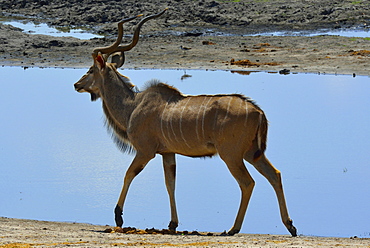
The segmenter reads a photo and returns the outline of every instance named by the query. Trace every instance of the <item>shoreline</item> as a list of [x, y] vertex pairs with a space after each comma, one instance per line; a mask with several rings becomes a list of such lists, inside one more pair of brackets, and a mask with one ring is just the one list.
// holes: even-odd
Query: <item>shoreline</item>
[[[277, 72], [284, 70], [293, 73], [337, 74], [350, 75], [370, 75], [370, 51], [366, 50], [370, 44], [370, 40], [366, 38], [357, 38], [334, 36], [317, 36], [311, 37], [289, 36], [261, 36], [235, 37], [230, 41], [229, 37], [223, 36], [211, 37], [194, 37], [190, 39], [178, 36], [158, 37], [144, 37], [140, 38], [138, 45], [132, 50], [126, 53], [126, 61], [122, 69], [165, 69], [184, 70], [189, 69], [206, 70], [249, 71], [266, 71]], [[6, 66], [74, 68], [88, 68], [92, 65], [91, 50], [95, 47], [109, 45], [112, 41], [91, 40], [83, 41], [74, 38], [56, 37], [24, 34], [20, 31], [12, 31], [5, 25], [0, 25], [0, 39], [17, 39], [21, 42], [29, 40], [33, 45], [28, 45], [24, 51], [19, 48], [21, 44], [11, 47], [9, 43], [4, 45], [0, 58], [0, 66]], [[179, 48], [180, 44], [189, 47], [190, 51], [183, 51]], [[212, 42], [212, 45], [202, 45], [206, 42]], [[51, 46], [51, 44], [63, 44], [60, 46]], [[39, 41], [40, 45], [34, 45]]]

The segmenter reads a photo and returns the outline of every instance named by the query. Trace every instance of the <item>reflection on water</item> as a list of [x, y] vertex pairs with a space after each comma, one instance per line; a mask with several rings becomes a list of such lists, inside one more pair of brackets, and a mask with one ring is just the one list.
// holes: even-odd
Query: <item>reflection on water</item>
[[[326, 236], [348, 236], [370, 237], [369, 219], [370, 171], [368, 152], [370, 145], [369, 77], [299, 74], [285, 76], [260, 72], [244, 75], [222, 71], [166, 70], [123, 70], [123, 74], [129, 76], [138, 87], [142, 87], [148, 79], [157, 78], [174, 85], [187, 94], [243, 93], [255, 99], [265, 112], [270, 122], [267, 156], [282, 173], [289, 210], [299, 234]], [[0, 102], [1, 123], [0, 144], [1, 165], [0, 170], [0, 215], [8, 217], [62, 221], [72, 221], [114, 225], [113, 211], [122, 183], [123, 175], [133, 156], [119, 153], [104, 128], [100, 102], [89, 102], [89, 94], [79, 94], [74, 91], [73, 84], [87, 71], [78, 69], [28, 69], [6, 67], [0, 68], [2, 96]], [[195, 159], [178, 156], [177, 198], [180, 222], [179, 230], [222, 231], [231, 227], [239, 205], [240, 192], [236, 183], [219, 158], [207, 159]], [[156, 157], [134, 181], [128, 196], [124, 217], [126, 226], [166, 228], [169, 220], [169, 205], [164, 183], [160, 157]], [[242, 229], [242, 233], [288, 234], [281, 222], [276, 199], [270, 185], [252, 166], [246, 165], [257, 182]]]

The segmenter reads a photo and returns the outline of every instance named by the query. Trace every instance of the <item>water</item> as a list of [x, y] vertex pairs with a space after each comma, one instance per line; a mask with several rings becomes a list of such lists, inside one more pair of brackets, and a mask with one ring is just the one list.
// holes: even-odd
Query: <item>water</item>
[[[8, 20], [0, 17], [0, 22], [20, 28], [26, 33], [39, 34], [50, 35], [56, 37], [73, 37], [81, 39], [99, 38], [104, 37], [98, 35], [89, 33], [81, 29], [71, 29], [68, 31], [64, 32], [55, 28], [50, 27], [44, 23], [38, 23], [30, 22], [26, 20]], [[271, 32], [254, 34], [251, 36], [258, 36], [256, 35], [267, 36], [307, 36], [330, 35], [335, 35], [347, 37], [360, 37], [365, 38], [370, 37], [369, 29], [357, 28], [353, 28], [351, 29], [344, 29], [332, 30], [328, 29], [318, 30], [316, 32], [308, 31], [287, 31]], [[221, 33], [210, 30], [207, 34], [218, 35], [228, 35], [230, 34]], [[249, 36], [250, 34], [245, 35]]]
[[13, 27], [22, 28], [24, 33], [39, 34], [48, 35], [56, 37], [74, 37], [80, 39], [86, 39], [84, 40], [95, 38], [99, 38], [104, 37], [98, 35], [89, 33], [81, 29], [71, 29], [68, 31], [62, 31], [55, 28], [49, 27], [47, 24], [43, 23], [37, 23], [25, 21], [18, 21], [12, 20], [14, 21], [8, 21], [2, 22], [3, 24], [12, 25]]
[[[370, 203], [370, 164], [369, 160], [370, 134], [370, 97], [370, 77], [300, 74], [286, 76], [262, 72], [253, 73], [248, 76], [224, 71], [185, 71], [191, 77], [181, 80], [184, 70], [122, 70], [123, 74], [129, 76], [140, 89], [148, 79], [157, 78], [174, 85], [186, 94], [243, 93], [255, 99], [265, 112], [270, 122], [267, 155], [272, 162], [282, 173], [288, 207], [299, 234], [308, 235], [348, 237], [356, 235], [360, 237], [370, 237], [369, 211]], [[0, 69], [2, 96], [0, 102], [1, 125], [0, 142], [1, 165], [0, 170], [0, 216], [55, 221], [82, 222], [114, 225], [113, 211], [121, 188], [124, 174], [133, 156], [124, 154], [118, 151], [103, 127], [103, 117], [100, 101], [91, 103], [89, 94], [81, 94], [74, 91], [73, 84], [85, 73], [86, 69], [24, 69], [13, 67], [4, 67]], [[219, 232], [231, 228], [239, 205], [240, 193], [239, 188], [221, 160], [217, 157], [210, 159], [195, 159], [178, 156], [177, 186], [176, 193], [180, 221], [179, 230]], [[150, 162], [145, 169], [134, 181], [128, 195], [124, 216], [125, 226], [134, 226], [138, 228], [166, 228], [169, 221], [169, 204], [164, 182], [160, 155]], [[280, 220], [277, 202], [273, 190], [266, 180], [248, 164], [248, 169], [256, 181], [256, 185], [241, 232], [249, 233], [289, 234]]]
[[257, 35], [264, 36], [309, 36], [330, 35], [336, 36], [351, 37], [360, 37], [365, 38], [370, 37], [370, 33], [368, 29], [342, 29], [334, 30], [329, 29], [325, 30], [317, 30], [316, 32], [310, 31], [287, 31], [271, 32], [254, 34], [253, 36], [259, 36]]

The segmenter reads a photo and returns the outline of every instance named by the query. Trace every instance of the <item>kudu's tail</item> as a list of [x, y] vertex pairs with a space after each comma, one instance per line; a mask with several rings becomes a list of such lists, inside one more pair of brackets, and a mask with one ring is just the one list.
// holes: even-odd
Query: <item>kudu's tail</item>
[[256, 135], [257, 145], [257, 150], [254, 154], [253, 159], [255, 161], [259, 160], [264, 153], [266, 149], [267, 139], [268, 122], [266, 117], [264, 113], [262, 113], [264, 112], [260, 113], [259, 122], [259, 124]]

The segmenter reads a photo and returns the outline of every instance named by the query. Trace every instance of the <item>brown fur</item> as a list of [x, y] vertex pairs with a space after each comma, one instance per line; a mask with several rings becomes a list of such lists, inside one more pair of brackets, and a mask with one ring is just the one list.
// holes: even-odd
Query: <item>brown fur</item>
[[[281, 181], [281, 174], [268, 160], [265, 155], [268, 124], [264, 112], [249, 98], [239, 94], [223, 95], [208, 95], [188, 96], [181, 93], [175, 88], [157, 81], [151, 81], [146, 89], [141, 92], [133, 90], [133, 86], [128, 78], [120, 74], [116, 69], [120, 62], [106, 63], [108, 55], [118, 51], [122, 56], [125, 49], [131, 49], [137, 42], [139, 33], [136, 29], [133, 43], [126, 46], [118, 46], [122, 38], [122, 30], [120, 30], [118, 39], [111, 47], [93, 49], [94, 64], [87, 73], [75, 85], [75, 89], [79, 92], [89, 92], [92, 96], [92, 100], [102, 99], [103, 107], [109, 129], [113, 134], [116, 142], [123, 151], [136, 150], [135, 157], [126, 172], [123, 187], [115, 209], [115, 218], [117, 226], [123, 226], [122, 212], [124, 204], [131, 182], [144, 168], [148, 162], [158, 154], [162, 154], [165, 180], [170, 202], [171, 218], [169, 229], [174, 231], [178, 225], [178, 219], [175, 198], [175, 184], [176, 166], [175, 153], [193, 157], [211, 156], [218, 153], [238, 183], [242, 193], [240, 205], [234, 224], [227, 234], [232, 235], [240, 231], [244, 217], [254, 186], [254, 181], [245, 167], [243, 160], [248, 161], [268, 180], [275, 190], [279, 204], [282, 221], [292, 235], [296, 237], [296, 230], [289, 217]], [[158, 16], [162, 13], [145, 18], [144, 21]], [[141, 20], [139, 27], [144, 23]], [[104, 53], [105, 57], [100, 54]]]

